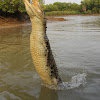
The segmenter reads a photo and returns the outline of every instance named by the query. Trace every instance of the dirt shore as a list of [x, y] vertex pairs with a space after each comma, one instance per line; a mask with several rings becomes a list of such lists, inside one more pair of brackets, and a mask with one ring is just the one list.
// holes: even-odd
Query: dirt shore
[[51, 17], [47, 17], [48, 22], [53, 21], [69, 21], [69, 20], [62, 18], [57, 18]]
[[9, 17], [7, 18], [0, 16], [0, 28], [11, 27], [21, 25], [25, 23], [23, 22], [17, 21], [17, 19], [15, 18]]
[[[30, 20], [28, 19], [28, 21], [24, 21], [24, 22], [18, 21], [17, 18], [13, 18], [13, 17], [7, 17], [7, 18], [0, 16], [0, 28], [9, 28], [9, 27], [16, 27], [16, 26], [20, 26], [20, 25], [26, 25], [30, 23]], [[47, 16], [47, 22], [55, 22], [55, 21], [69, 21], [69, 20], [62, 18], [62, 16], [69, 16], [69, 15], [62, 15], [62, 16], [59, 16], [60, 18], [56, 18], [57, 16]], [[80, 16], [81, 15], [81, 16], [100, 16], [100, 14], [77, 14], [76, 16]], [[75, 15], [74, 15], [75, 16]]]
[[[7, 18], [0, 16], [0, 28], [12, 27], [22, 25], [29, 23], [30, 23], [30, 20], [28, 18], [29, 21], [22, 22], [17, 20], [17, 18], [7, 17], [9, 18]], [[69, 21], [63, 18], [59, 18], [49, 17], [47, 15], [47, 21], [49, 22], [53, 21], [51, 22], [58, 21]]]

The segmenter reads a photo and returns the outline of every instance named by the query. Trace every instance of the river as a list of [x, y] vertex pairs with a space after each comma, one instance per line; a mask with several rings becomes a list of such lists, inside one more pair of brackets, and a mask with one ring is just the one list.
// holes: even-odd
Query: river
[[86, 78], [86, 82], [84, 85], [78, 86], [78, 87], [66, 90], [53, 90], [41, 85], [41, 80], [36, 71], [33, 64], [30, 52], [29, 38], [31, 31], [31, 25], [27, 25], [14, 27], [10, 28], [4, 28], [0, 29], [0, 100], [100, 100], [100, 16], [66, 16], [62, 18], [64, 18], [69, 20], [70, 21], [59, 22], [55, 22], [47, 23], [47, 34], [50, 41], [50, 42], [54, 57], [56, 61], [59, 71], [61, 77], [64, 82], [69, 82], [73, 76], [85, 73], [87, 75]]

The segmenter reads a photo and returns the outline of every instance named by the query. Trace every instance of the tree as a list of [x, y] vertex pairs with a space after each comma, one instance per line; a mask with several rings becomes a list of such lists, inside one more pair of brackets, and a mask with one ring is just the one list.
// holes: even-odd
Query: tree
[[95, 0], [95, 5], [97, 13], [100, 13], [100, 0]]
[[94, 13], [100, 13], [100, 0], [83, 0], [85, 1], [81, 1], [81, 7], [84, 7], [82, 6], [86, 7], [86, 11], [90, 10]]
[[56, 11], [58, 11], [58, 7], [56, 5], [48, 4], [50, 5], [46, 5], [43, 7], [45, 12]]
[[57, 2], [56, 1], [53, 5], [57, 6], [59, 10], [60, 11], [64, 11], [62, 10], [66, 9], [67, 6], [66, 3]]
[[[24, 0], [0, 0], [0, 10], [7, 13], [17, 13], [22, 12], [20, 13], [25, 12], [26, 12], [25, 7], [23, 1]], [[42, 3], [40, 4], [44, 4], [44, 0], [40, 0], [38, 1]]]
[[21, 12], [25, 12], [25, 8], [24, 5], [23, 0], [0, 0], [0, 9], [4, 12], [12, 13]]

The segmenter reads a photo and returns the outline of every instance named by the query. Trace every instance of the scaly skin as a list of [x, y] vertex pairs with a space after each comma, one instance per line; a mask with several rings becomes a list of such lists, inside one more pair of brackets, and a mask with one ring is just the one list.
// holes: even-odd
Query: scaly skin
[[59, 76], [57, 67], [53, 56], [52, 53], [50, 46], [49, 41], [46, 34], [46, 19], [45, 19], [43, 11], [39, 4], [40, 3], [36, 0], [33, 0], [33, 4], [30, 4], [28, 0], [24, 0], [25, 5], [26, 9], [27, 12], [30, 17], [30, 18], [32, 25], [32, 32], [30, 36], [30, 48], [32, 57], [36, 70], [40, 76], [44, 83], [48, 84], [49, 85], [54, 85], [56, 86], [60, 84], [58, 83], [62, 83], [61, 78]]

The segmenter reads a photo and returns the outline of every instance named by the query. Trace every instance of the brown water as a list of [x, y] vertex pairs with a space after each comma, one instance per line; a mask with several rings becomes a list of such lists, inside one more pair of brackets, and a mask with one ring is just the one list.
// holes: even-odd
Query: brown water
[[66, 16], [68, 17], [63, 17], [65, 18], [70, 20], [71, 21], [62, 22], [58, 22], [48, 23], [48, 25], [47, 34], [50, 41], [53, 53], [58, 66], [59, 71], [60, 75], [61, 76], [63, 81], [66, 82], [70, 81], [71, 77], [77, 75], [84, 73], [88, 74], [87, 75], [86, 80], [87, 83], [83, 86], [79, 86], [79, 87], [68, 90], [61, 90], [61, 91], [49, 89], [43, 86], [41, 86], [41, 80], [37, 74], [33, 65], [30, 53], [29, 46], [29, 36], [31, 32], [31, 25], [22, 26], [4, 29], [0, 29], [0, 100], [100, 100], [100, 16]]

